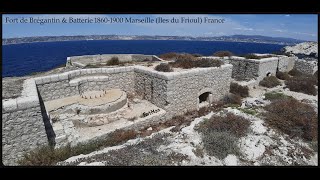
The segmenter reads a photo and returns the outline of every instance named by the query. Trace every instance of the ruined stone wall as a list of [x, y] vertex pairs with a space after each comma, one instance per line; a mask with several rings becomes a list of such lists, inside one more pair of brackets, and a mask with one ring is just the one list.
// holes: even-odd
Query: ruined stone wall
[[295, 61], [295, 68], [300, 71], [307, 74], [314, 74], [318, 69], [318, 62], [316, 61], [308, 61], [301, 59], [299, 59]]
[[282, 72], [287, 72], [293, 69], [294, 67], [295, 62], [297, 58], [298, 57], [292, 57], [282, 56], [277, 57], [280, 59], [278, 59], [279, 61], [278, 66], [278, 70]]
[[259, 64], [259, 69], [258, 73], [257, 82], [259, 82], [260, 81], [270, 73], [270, 75], [275, 76], [277, 71], [278, 62], [278, 58], [274, 57], [270, 58], [267, 58], [259, 60], [257, 60]]
[[228, 62], [233, 65], [232, 75], [232, 79], [233, 78], [237, 80], [249, 80], [257, 77], [258, 75], [259, 77], [259, 63], [253, 60], [239, 59], [231, 59], [226, 62]]
[[133, 67], [120, 67], [118, 68], [100, 68], [84, 69], [66, 72], [64, 73], [41, 77], [35, 79], [38, 89], [43, 100], [44, 101], [52, 100], [70, 96], [77, 95], [85, 91], [96, 90], [102, 90], [106, 89], [119, 88], [127, 92], [133, 92], [134, 84], [134, 76]]
[[76, 56], [68, 57], [67, 60], [66, 67], [70, 66], [83, 67], [87, 65], [88, 64], [100, 64], [107, 63], [111, 58], [116, 57], [118, 58], [120, 62], [142, 61], [148, 60], [149, 61], [159, 61], [163, 60], [154, 55], [133, 54], [103, 54], [101, 55], [92, 55]]
[[137, 67], [139, 68], [135, 68], [135, 86], [134, 86], [136, 94], [140, 95], [145, 99], [149, 101], [157, 106], [164, 109], [167, 103], [166, 99], [167, 99], [166, 95], [167, 89], [167, 85], [168, 81], [164, 75], [162, 77], [159, 75], [163, 74], [160, 72], [152, 71], [144, 67]]
[[278, 67], [279, 71], [287, 72], [294, 68], [293, 67], [295, 62], [295, 57], [280, 56], [261, 59], [246, 59], [242, 57], [237, 57], [233, 56], [233, 57], [226, 59], [222, 59], [227, 63], [229, 63], [233, 65], [232, 76], [235, 80], [244, 81], [252, 79], [256, 79], [258, 81], [257, 82], [263, 79], [269, 72], [272, 76], [273, 75], [277, 74], [276, 73]]
[[48, 140], [46, 132], [37, 91], [35, 82], [32, 78], [24, 81], [24, 88], [21, 96], [15, 99], [3, 100], [2, 113], [2, 157], [4, 165], [17, 165], [16, 161], [22, 157], [24, 153], [29, 151], [39, 146], [47, 144]]
[[219, 100], [225, 96], [229, 91], [232, 71], [232, 67], [229, 63], [220, 67], [200, 68], [194, 69], [184, 72], [180, 72], [174, 75], [174, 78], [168, 82], [167, 97], [167, 102], [166, 109], [168, 113], [168, 116], [172, 115], [179, 115], [192, 110], [197, 110], [199, 107], [199, 96], [206, 92], [211, 92], [213, 100]]
[[213, 100], [218, 100], [220, 99], [229, 92], [232, 70], [232, 65], [228, 64], [220, 67], [202, 68], [197, 68], [179, 72], [158, 72], [145, 67], [137, 66], [135, 67], [136, 79], [135, 89], [137, 93], [141, 92], [145, 93], [144, 98], [167, 111], [167, 118], [185, 113], [185, 112], [198, 109], [199, 101], [199, 97], [202, 93], [209, 92], [212, 94]]
[[128, 93], [133, 93], [134, 91], [134, 77], [135, 75], [133, 71], [129, 72], [125, 72], [117, 73], [110, 74], [104, 78], [98, 79], [89, 79], [85, 81], [80, 82], [78, 87], [79, 89], [80, 94], [81, 94], [86, 91], [98, 90], [102, 90], [115, 89], [117, 88], [122, 90]]

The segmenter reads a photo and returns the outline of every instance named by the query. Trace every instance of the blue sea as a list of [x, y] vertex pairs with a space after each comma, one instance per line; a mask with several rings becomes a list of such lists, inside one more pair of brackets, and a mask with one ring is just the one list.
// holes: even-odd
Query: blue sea
[[204, 55], [212, 55], [214, 52], [222, 50], [227, 50], [240, 55], [250, 53], [271, 53], [279, 50], [285, 46], [281, 45], [252, 43], [232, 42], [198, 41], [184, 41], [162, 40], [99, 40], [92, 40], [88, 41], [75, 41], [53, 42], [26, 43], [22, 44], [6, 45], [2, 47], [2, 77], [15, 76], [22, 76], [27, 75], [33, 72], [47, 71], [63, 64], [65, 64], [68, 56], [90, 55], [99, 54], [151, 54], [158, 55], [164, 53], [173, 52], [198, 53]]

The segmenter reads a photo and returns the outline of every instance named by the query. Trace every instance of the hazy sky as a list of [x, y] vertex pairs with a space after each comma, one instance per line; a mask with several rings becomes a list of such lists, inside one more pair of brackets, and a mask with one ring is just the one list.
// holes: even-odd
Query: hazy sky
[[[197, 36], [216, 36], [240, 34], [249, 35], [260, 35], [276, 37], [287, 37], [305, 40], [317, 41], [318, 37], [318, 19], [317, 15], [289, 14], [279, 14], [275, 15], [261, 14], [236, 14], [228, 15], [212, 14], [208, 15], [204, 14], [182, 15], [161, 15], [155, 14], [149, 15], [145, 14], [137, 15], [123, 15], [119, 14], [113, 15], [102, 15], [98, 14], [88, 15], [75, 15], [70, 14], [66, 15], [40, 15], [42, 14], [30, 15], [17, 14], [15, 15], [3, 15], [3, 38], [19, 37], [40, 36], [80, 35], [107, 35], [111, 34], [122, 35], [152, 35]], [[29, 17], [47, 19], [56, 18], [61, 20], [64, 18], [78, 18], [85, 19], [89, 17], [90, 19], [99, 18], [112, 18], [119, 17], [124, 19], [129, 17], [134, 18], [148, 18], [155, 19], [159, 17], [170, 19], [175, 18], [180, 20], [184, 18], [217, 19], [225, 19], [224, 23], [201, 23], [164, 23], [162, 24], [150, 23], [143, 24], [137, 23], [57, 23], [40, 25], [39, 23], [22, 23], [13, 21], [17, 17], [19, 22], [23, 18], [31, 18]], [[7, 22], [10, 18], [11, 22]]]

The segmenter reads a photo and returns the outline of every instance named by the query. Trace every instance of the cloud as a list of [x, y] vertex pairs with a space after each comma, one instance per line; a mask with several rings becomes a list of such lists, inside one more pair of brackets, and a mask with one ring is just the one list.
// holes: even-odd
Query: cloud
[[274, 29], [273, 31], [283, 33], [288, 31], [286, 30], [278, 29]]
[[293, 34], [304, 35], [315, 37], [317, 35], [315, 34], [310, 33], [298, 32], [293, 32]]
[[[216, 19], [225, 19], [224, 23], [200, 23], [202, 24], [196, 23], [172, 23], [150, 24], [152, 23], [146, 24], [134, 24], [138, 27], [143, 27], [145, 31], [150, 31], [150, 33], [159, 35], [163, 34], [178, 35], [182, 35], [176, 30], [179, 30], [183, 32], [187, 32], [193, 36], [201, 36], [206, 35], [206, 36], [210, 35], [215, 36], [221, 35], [222, 31], [224, 35], [233, 35], [234, 33], [233, 28], [237, 27], [241, 28], [245, 28], [239, 23], [229, 18], [218, 16], [220, 15], [207, 15], [181, 14], [177, 15], [175, 14], [169, 15], [165, 15], [149, 15], [154, 19], [159, 17], [167, 19], [171, 19], [173, 18], [181, 20], [181, 18], [187, 18], [194, 19], [201, 18], [203, 21], [205, 18]], [[144, 17], [142, 16], [135, 16], [138, 17]]]
[[235, 30], [248, 31], [253, 31], [255, 29], [251, 28], [242, 28], [236, 27], [238, 28], [234, 28]]
[[285, 15], [285, 17], [290, 17], [290, 15]]

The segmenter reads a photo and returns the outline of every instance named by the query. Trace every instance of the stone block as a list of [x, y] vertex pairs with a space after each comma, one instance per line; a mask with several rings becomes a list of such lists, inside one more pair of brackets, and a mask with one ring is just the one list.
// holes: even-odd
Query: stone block
[[3, 101], [3, 108], [4, 112], [2, 113], [6, 112], [10, 112], [18, 110], [17, 109], [17, 99], [9, 99], [11, 100]]
[[43, 82], [41, 77], [36, 77], [38, 78], [34, 78], [36, 84], [42, 84]]
[[51, 76], [44, 76], [46, 77], [42, 77], [43, 83], [47, 83], [51, 82]]
[[50, 78], [51, 82], [55, 82], [59, 81], [59, 76], [57, 75], [54, 75], [50, 76]]
[[68, 78], [68, 73], [62, 73], [58, 75], [59, 80], [67, 80]]
[[70, 81], [69, 84], [71, 86], [78, 86], [79, 81]]
[[101, 68], [101, 73], [107, 73], [108, 68]]
[[102, 73], [102, 68], [97, 68], [96, 71], [96, 73]]
[[87, 73], [86, 69], [81, 69], [80, 71], [80, 75], [86, 75]]
[[79, 76], [81, 74], [81, 70], [75, 70], [75, 76]]

